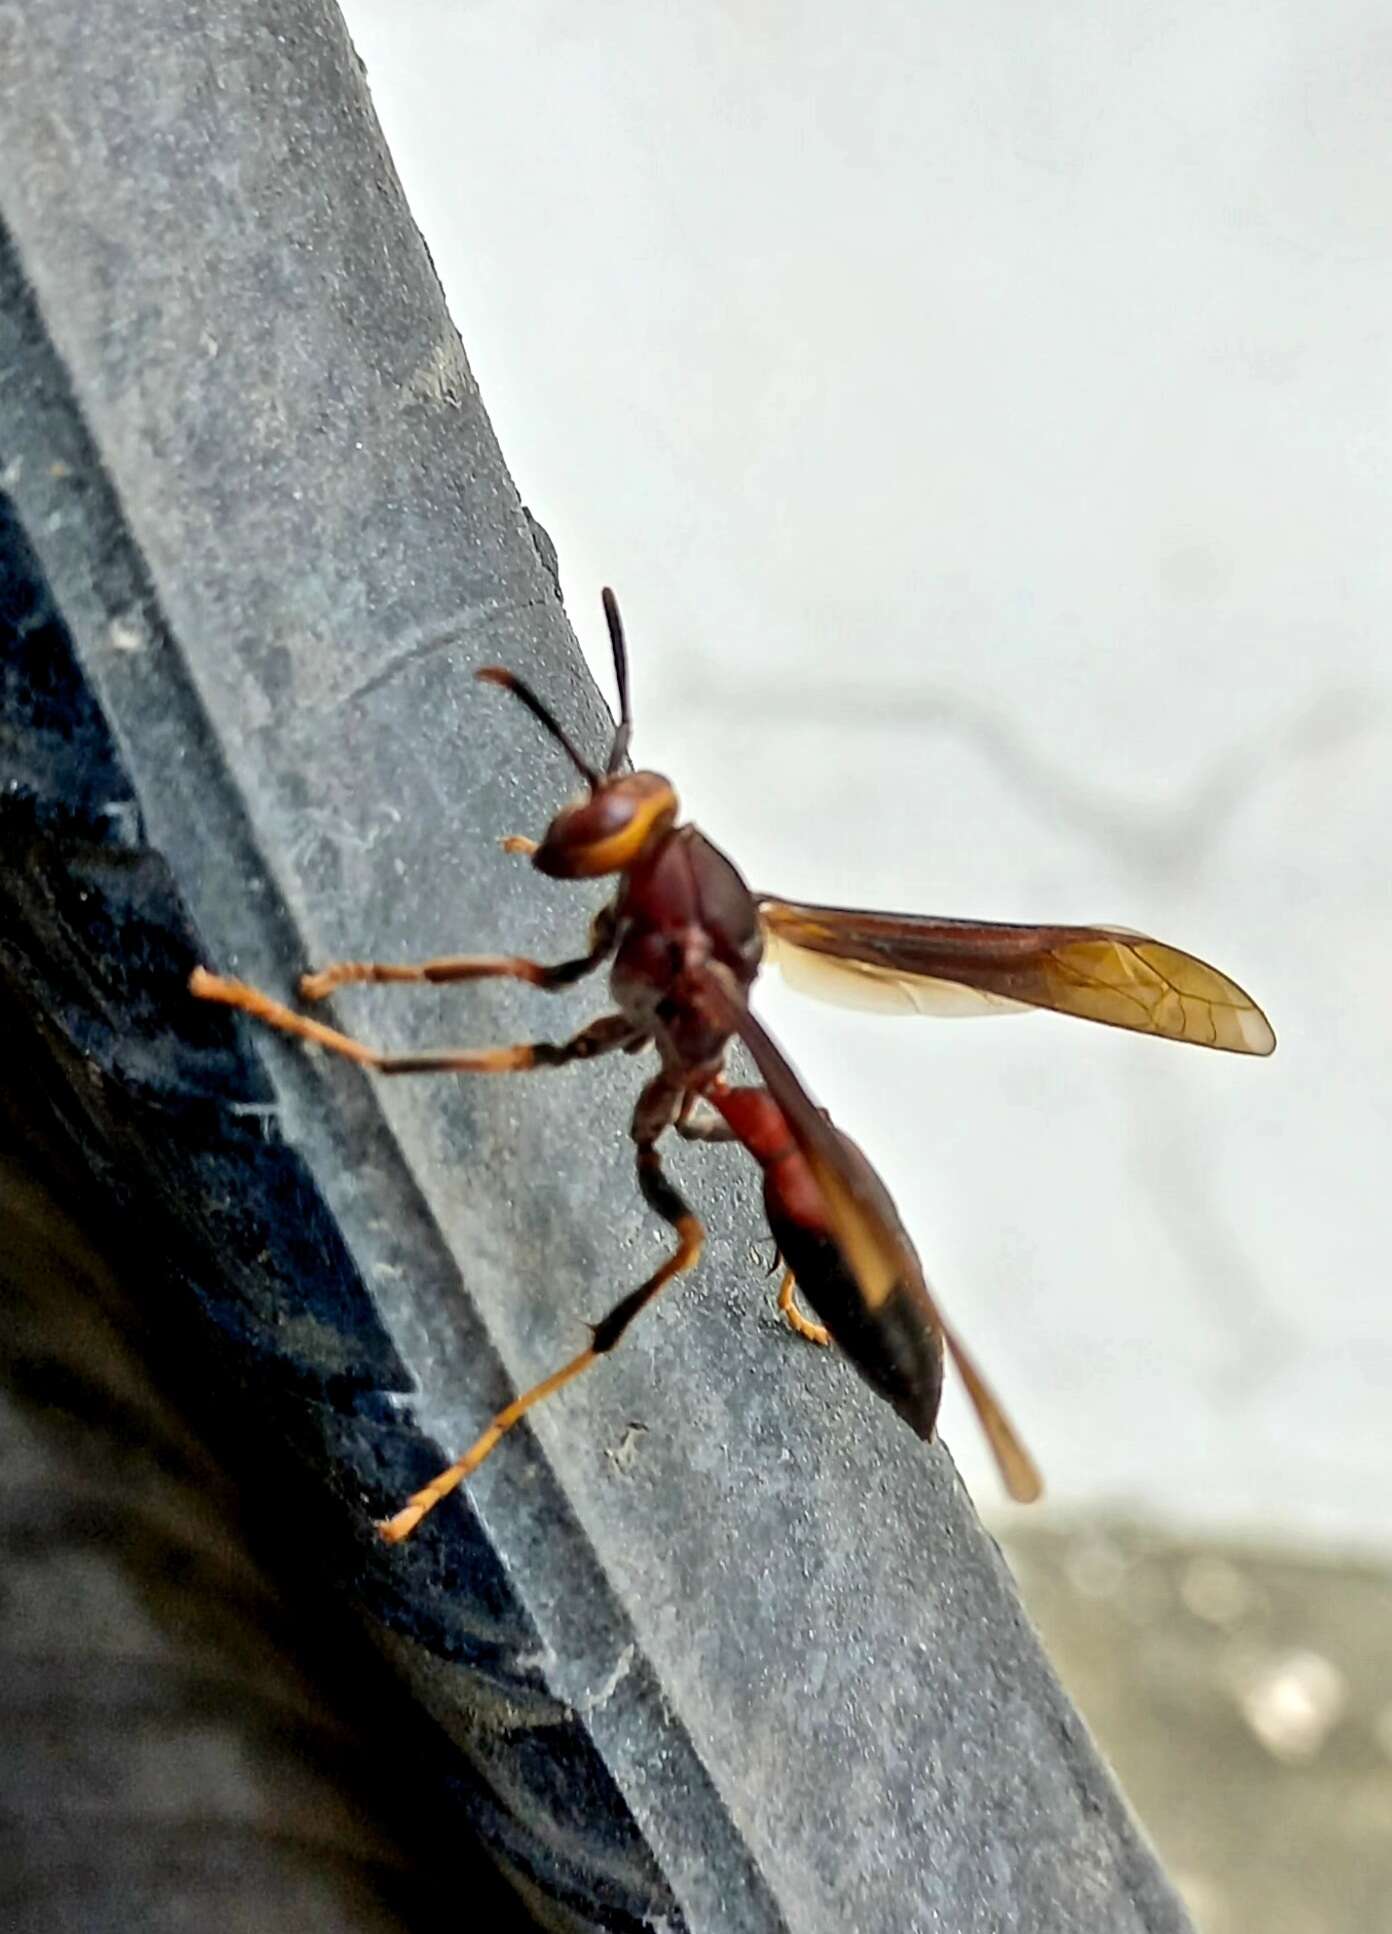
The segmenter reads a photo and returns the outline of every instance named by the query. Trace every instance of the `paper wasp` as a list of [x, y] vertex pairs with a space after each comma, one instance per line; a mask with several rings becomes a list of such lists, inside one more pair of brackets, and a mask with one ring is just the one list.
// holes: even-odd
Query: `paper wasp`
[[[676, 1233], [673, 1253], [594, 1328], [589, 1346], [500, 1411], [468, 1451], [377, 1528], [390, 1543], [406, 1537], [435, 1505], [472, 1474], [523, 1415], [604, 1356], [666, 1283], [698, 1262], [702, 1225], [664, 1172], [657, 1148], [662, 1135], [741, 1142], [762, 1169], [765, 1214], [786, 1269], [778, 1305], [799, 1334], [839, 1345], [865, 1379], [925, 1441], [935, 1433], [946, 1349], [956, 1363], [1013, 1499], [1031, 1501], [1042, 1489], [1036, 1468], [971, 1359], [941, 1317], [887, 1190], [860, 1149], [817, 1107], [746, 1001], [762, 960], [772, 958], [795, 986], [841, 1003], [910, 1013], [1029, 1006], [1228, 1051], [1266, 1056], [1276, 1044], [1269, 1023], [1248, 996], [1220, 972], [1165, 944], [1119, 928], [1020, 926], [803, 905], [752, 893], [731, 862], [692, 825], [678, 823], [678, 799], [668, 779], [649, 771], [623, 771], [632, 732], [627, 657], [617, 602], [603, 593], [620, 703], [620, 718], [604, 770], [585, 761], [559, 722], [520, 677], [490, 666], [475, 676], [510, 691], [562, 748], [585, 782], [586, 796], [561, 808], [539, 843], [515, 836], [503, 843], [552, 879], [618, 876], [618, 893], [594, 920], [586, 952], [554, 966], [506, 955], [449, 956], [413, 965], [341, 962], [302, 977], [300, 995], [314, 1002], [353, 982], [455, 982], [507, 976], [550, 991], [568, 987], [609, 961], [613, 1010], [567, 1040], [477, 1050], [382, 1054], [242, 983], [195, 969], [190, 989], [385, 1074], [517, 1072], [656, 1047], [661, 1067], [640, 1093], [631, 1125], [639, 1187], [648, 1205]], [[743, 1041], [765, 1085], [730, 1086], [722, 1068], [731, 1039]], [[813, 1323], [796, 1307], [794, 1283], [821, 1320]]]

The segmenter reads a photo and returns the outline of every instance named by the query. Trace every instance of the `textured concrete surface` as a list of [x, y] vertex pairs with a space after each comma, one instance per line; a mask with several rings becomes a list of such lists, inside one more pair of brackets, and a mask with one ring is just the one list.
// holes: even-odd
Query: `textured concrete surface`
[[[1012, 1401], [1060, 1505], [1385, 1553], [1392, 1468], [1386, 1097], [1392, 1085], [1387, 874], [1392, 696], [1386, 554], [1392, 492], [1387, 320], [1392, 307], [1392, 132], [1386, 11], [1366, 0], [1185, 1], [1157, 10], [884, 0], [670, 10], [626, 0], [580, 12], [541, 0], [347, 0], [369, 83], [522, 492], [557, 538], [570, 610], [601, 663], [600, 583], [621, 589], [634, 648], [639, 754], [673, 772], [689, 806], [761, 885], [813, 899], [1019, 919], [1112, 919], [1170, 937], [1228, 968], [1269, 1006], [1281, 1044], [1272, 1063], [1242, 1066], [1044, 1018], [958, 1029], [828, 1014], [769, 990], [763, 1007], [825, 1099], [884, 1167], [946, 1301]], [[965, 1411], [949, 1407], [948, 1440], [983, 1503], [997, 1490]]]
[[[137, 0], [114, 38], [82, 0], [53, 0], [33, 14], [0, 13], [3, 487], [51, 611], [13, 640], [24, 674], [8, 685], [5, 981], [51, 1066], [53, 1097], [76, 1148], [150, 1250], [152, 1297], [199, 1321], [255, 1433], [323, 1487], [312, 1543], [297, 1487], [276, 1506], [321, 1576], [374, 1631], [458, 1753], [460, 1800], [559, 1927], [738, 1929], [1181, 1930], [1185, 1918], [1056, 1682], [942, 1450], [926, 1453], [853, 1379], [781, 1331], [750, 1253], [754, 1188], [733, 1152], [690, 1151], [679, 1163], [713, 1229], [709, 1265], [606, 1367], [541, 1416], [407, 1547], [388, 1553], [368, 1527], [515, 1387], [572, 1350], [580, 1325], [657, 1254], [619, 1130], [637, 1069], [578, 1070], [573, 1081], [372, 1086], [356, 1072], [178, 1003], [195, 957], [285, 989], [307, 959], [449, 950], [483, 937], [555, 957], [583, 930], [587, 895], [550, 892], [495, 850], [499, 833], [535, 827], [567, 780], [518, 709], [486, 703], [467, 673], [502, 658], [536, 679], [590, 743], [603, 723], [420, 242], [408, 218], [333, 11], [321, 2]], [[354, 1026], [389, 1043], [517, 1037], [540, 1025], [525, 990], [344, 1003]], [[554, 1029], [583, 1011], [577, 997], [539, 1022]]]

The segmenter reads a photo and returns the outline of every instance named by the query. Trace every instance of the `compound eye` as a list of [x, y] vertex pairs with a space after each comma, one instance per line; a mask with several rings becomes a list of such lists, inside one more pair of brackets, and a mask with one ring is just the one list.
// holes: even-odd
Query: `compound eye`
[[533, 867], [551, 878], [585, 878], [626, 870], [653, 837], [668, 828], [677, 813], [677, 798], [669, 783], [655, 774], [637, 773], [607, 782], [590, 798], [561, 810], [533, 857]]

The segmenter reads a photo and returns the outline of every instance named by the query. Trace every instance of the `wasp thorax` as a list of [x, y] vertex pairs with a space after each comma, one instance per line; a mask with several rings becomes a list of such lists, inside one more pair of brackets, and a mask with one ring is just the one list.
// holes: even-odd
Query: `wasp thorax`
[[555, 878], [585, 878], [626, 870], [650, 841], [669, 828], [676, 816], [679, 802], [669, 781], [656, 773], [638, 772], [602, 780], [591, 796], [566, 807], [554, 819], [533, 857], [533, 865], [542, 873]]

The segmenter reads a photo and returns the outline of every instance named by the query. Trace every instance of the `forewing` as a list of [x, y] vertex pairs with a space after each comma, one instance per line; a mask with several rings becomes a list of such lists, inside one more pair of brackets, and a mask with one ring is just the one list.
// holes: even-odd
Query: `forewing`
[[1013, 1501], [1024, 1504], [1037, 1501], [1043, 1490], [1042, 1476], [977, 1366], [953, 1331], [943, 1324], [944, 1338], [993, 1454], [1007, 1491]]
[[948, 1329], [925, 1282], [918, 1257], [897, 1223], [889, 1218], [847, 1162], [838, 1135], [813, 1102], [781, 1050], [751, 1012], [729, 975], [715, 967], [708, 976], [727, 1025], [743, 1040], [809, 1166], [825, 1200], [835, 1234], [870, 1309], [878, 1309], [899, 1283], [912, 1280], [921, 1292], [928, 1318], [941, 1334], [952, 1355], [997, 1462], [1008, 1493], [1018, 1503], [1032, 1502], [1043, 1492], [1040, 1474], [985, 1380], [955, 1335]]
[[925, 1015], [940, 1018], [976, 1018], [1030, 1012], [1026, 1004], [958, 982], [897, 970], [876, 962], [824, 952], [791, 939], [769, 919], [767, 905], [764, 909], [764, 963], [775, 966], [791, 988], [813, 999], [844, 1008], [897, 1016]]
[[1160, 941], [1116, 927], [1029, 926], [829, 908], [765, 898], [759, 901], [768, 957], [804, 992], [842, 1004], [898, 1013], [985, 1013], [1041, 1008], [1156, 1036], [1237, 1053], [1267, 1056], [1275, 1046], [1275, 1035], [1259, 1007], [1236, 983], [1215, 968]]

